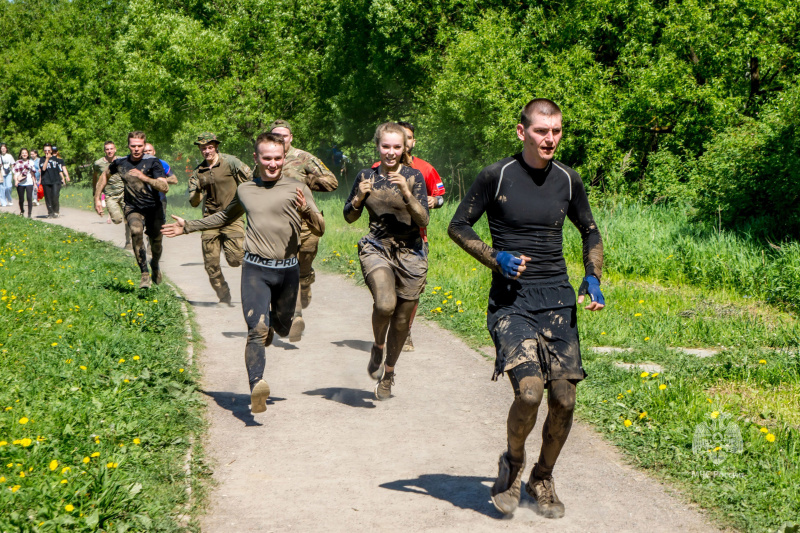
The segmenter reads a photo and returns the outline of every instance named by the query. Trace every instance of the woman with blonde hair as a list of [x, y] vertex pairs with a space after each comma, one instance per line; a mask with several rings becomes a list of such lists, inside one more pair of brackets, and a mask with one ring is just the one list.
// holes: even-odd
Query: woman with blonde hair
[[383, 400], [390, 398], [395, 375], [394, 368], [408, 334], [410, 321], [426, 281], [427, 269], [427, 256], [419, 230], [427, 226], [429, 219], [426, 187], [422, 174], [408, 165], [405, 130], [397, 123], [389, 122], [377, 127], [374, 138], [380, 157], [380, 165], [375, 168], [365, 168], [360, 171], [344, 207], [344, 216], [349, 224], [359, 219], [365, 206], [369, 215], [369, 233], [358, 242], [359, 258], [363, 274], [374, 300], [372, 320], [374, 341], [368, 366], [368, 374], [377, 381], [375, 392], [376, 399]]

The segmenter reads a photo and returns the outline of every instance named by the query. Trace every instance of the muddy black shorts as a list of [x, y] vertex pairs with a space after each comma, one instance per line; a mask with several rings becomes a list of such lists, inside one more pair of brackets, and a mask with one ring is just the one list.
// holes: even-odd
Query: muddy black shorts
[[164, 210], [160, 205], [147, 208], [139, 208], [125, 204], [124, 213], [127, 224], [132, 230], [142, 228], [144, 234], [153, 239], [161, 237], [161, 230], [165, 222], [165, 215]]
[[539, 282], [521, 282], [494, 276], [490, 292], [487, 319], [487, 326], [495, 345], [496, 355], [495, 371], [492, 380], [528, 361], [536, 367], [535, 371], [546, 382], [557, 379], [581, 380], [587, 377], [582, 365], [577, 324], [577, 309], [575, 292], [566, 275]]
[[393, 273], [395, 278], [395, 287], [397, 296], [405, 300], [417, 300], [424, 289], [427, 274], [428, 264], [426, 252], [420, 239], [413, 243], [404, 243], [389, 239], [376, 240], [366, 236], [358, 242], [359, 258], [363, 274], [365, 278], [375, 270], [382, 267], [390, 269]]

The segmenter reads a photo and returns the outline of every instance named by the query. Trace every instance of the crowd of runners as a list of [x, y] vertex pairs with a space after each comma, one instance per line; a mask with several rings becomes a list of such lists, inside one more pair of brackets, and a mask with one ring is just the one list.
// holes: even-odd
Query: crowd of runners
[[[516, 133], [523, 150], [483, 169], [461, 201], [449, 225], [447, 234], [462, 248], [493, 273], [486, 322], [497, 352], [493, 380], [507, 374], [514, 396], [507, 418], [507, 449], [500, 455], [498, 476], [491, 491], [494, 506], [504, 514], [512, 514], [518, 505], [526, 460], [525, 443], [536, 422], [539, 407], [547, 390], [548, 415], [542, 426], [543, 444], [526, 486], [542, 515], [553, 519], [564, 515], [564, 506], [556, 494], [552, 473], [571, 428], [578, 382], [587, 377], [582, 365], [577, 323], [577, 306], [589, 295], [587, 311], [601, 310], [605, 304], [600, 285], [603, 257], [602, 241], [579, 174], [553, 157], [562, 137], [562, 112], [554, 102], [535, 98], [522, 109]], [[177, 181], [167, 163], [157, 158], [143, 131], [128, 134], [129, 155], [117, 158], [114, 143], [106, 143], [104, 157], [95, 162], [95, 208], [101, 216], [107, 207], [112, 222], [124, 224], [141, 274], [141, 289], [161, 281], [162, 238], [202, 231], [201, 245], [205, 268], [220, 305], [233, 306], [232, 293], [219, 265], [223, 254], [229, 266], [242, 266], [241, 299], [247, 330], [245, 357], [253, 414], [265, 411], [270, 388], [265, 379], [266, 349], [277, 335], [298, 343], [306, 326], [301, 312], [312, 302], [313, 263], [326, 221], [314, 201], [314, 193], [335, 191], [338, 179], [318, 158], [295, 147], [291, 124], [278, 119], [253, 143], [254, 168], [220, 149], [221, 142], [213, 132], [200, 133], [195, 142], [203, 159], [189, 177], [190, 204], [202, 207], [202, 219], [166, 221], [166, 193]], [[391, 398], [400, 352], [414, 349], [409, 333], [428, 272], [427, 229], [431, 210], [443, 206], [444, 184], [432, 165], [412, 155], [416, 141], [413, 125], [404, 121], [379, 124], [373, 137], [380, 160], [359, 172], [342, 210], [348, 224], [360, 219], [366, 208], [370, 229], [356, 244], [363, 275], [374, 301], [372, 315], [373, 343], [366, 370], [375, 383], [375, 399], [383, 401]], [[562, 244], [562, 227], [567, 218], [579, 229], [583, 240], [584, 276], [577, 297], [568, 279]], [[472, 227], [485, 214], [488, 220], [492, 243], [485, 243]], [[51, 148], [42, 167], [65, 168]], [[149, 257], [143, 236], [149, 240]]]

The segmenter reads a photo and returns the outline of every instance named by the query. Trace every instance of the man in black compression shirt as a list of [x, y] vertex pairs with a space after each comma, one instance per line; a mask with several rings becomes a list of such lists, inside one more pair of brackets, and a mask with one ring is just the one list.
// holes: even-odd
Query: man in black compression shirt
[[[569, 283], [563, 254], [562, 231], [565, 218], [569, 218], [582, 234], [585, 277], [580, 289], [577, 303], [582, 303], [587, 292], [593, 301], [585, 308], [592, 311], [604, 308], [604, 301], [599, 285], [603, 261], [602, 240], [593, 218], [581, 177], [573, 170], [553, 158], [562, 134], [562, 116], [557, 104], [545, 99], [534, 99], [523, 108], [517, 134], [523, 145], [523, 151], [483, 169], [462, 201], [447, 230], [453, 240], [493, 272], [488, 304], [487, 325], [495, 344], [497, 357], [493, 379], [506, 372], [516, 395], [507, 418], [508, 450], [500, 456], [498, 477], [492, 489], [492, 500], [497, 509], [505, 514], [513, 513], [519, 502], [522, 475], [525, 465], [525, 442], [535, 424], [544, 389], [548, 389], [548, 414], [543, 427], [543, 443], [538, 461], [532, 470], [525, 490], [537, 501], [539, 513], [549, 518], [561, 518], [565, 510], [554, 489], [552, 470], [571, 428], [576, 395], [576, 384], [586, 376], [582, 366], [577, 325], [577, 308], [574, 290]], [[486, 212], [492, 239], [492, 247], [484, 243], [472, 227]]]
[[99, 177], [95, 191], [95, 209], [102, 217], [103, 211], [100, 196], [110, 176], [118, 173], [122, 178], [124, 186], [125, 218], [131, 232], [133, 251], [142, 274], [140, 288], [150, 288], [151, 278], [146, 259], [146, 249], [143, 238], [144, 233], [148, 236], [152, 258], [150, 264], [152, 271], [152, 280], [157, 284], [161, 282], [162, 278], [159, 262], [162, 252], [162, 241], [161, 228], [166, 221], [160, 193], [166, 194], [169, 189], [163, 166], [158, 158], [145, 154], [146, 134], [140, 131], [135, 131], [128, 134], [129, 156], [114, 160]]

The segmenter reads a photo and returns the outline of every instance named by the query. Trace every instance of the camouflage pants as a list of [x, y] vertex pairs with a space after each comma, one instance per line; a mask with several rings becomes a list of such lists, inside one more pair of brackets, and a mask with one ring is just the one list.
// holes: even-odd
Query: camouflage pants
[[126, 244], [131, 242], [130, 229], [125, 220], [124, 211], [125, 206], [124, 199], [124, 194], [120, 193], [121, 194], [110, 196], [112, 195], [106, 195], [105, 201], [109, 216], [114, 224], [124, 223], [126, 236]]
[[300, 283], [295, 310], [295, 316], [302, 316], [302, 296], [304, 292], [308, 295], [311, 285], [315, 280], [315, 273], [312, 264], [318, 252], [319, 236], [313, 235], [304, 222], [301, 228], [301, 243], [298, 255]]
[[241, 265], [244, 253], [243, 247], [244, 241], [244, 222], [240, 219], [235, 222], [218, 230], [207, 230], [202, 233], [202, 249], [205, 268], [212, 287], [221, 301], [229, 301], [231, 297], [229, 286], [224, 277], [221, 270], [220, 258], [223, 249], [228, 266], [237, 267]]

